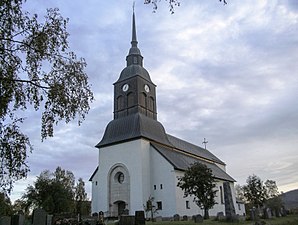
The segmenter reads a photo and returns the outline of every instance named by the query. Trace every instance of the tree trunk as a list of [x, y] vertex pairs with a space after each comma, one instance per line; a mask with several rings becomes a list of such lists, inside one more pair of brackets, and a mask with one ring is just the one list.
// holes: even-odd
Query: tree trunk
[[205, 208], [204, 209], [204, 219], [209, 219], [209, 210]]

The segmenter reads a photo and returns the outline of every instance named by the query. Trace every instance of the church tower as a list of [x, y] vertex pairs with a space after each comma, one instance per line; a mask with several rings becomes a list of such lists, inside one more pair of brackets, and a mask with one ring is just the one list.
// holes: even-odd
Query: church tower
[[132, 22], [132, 36], [131, 45], [126, 60], [126, 67], [122, 70], [118, 79], [114, 84], [114, 118], [108, 125], [102, 139], [95, 147], [101, 147], [142, 137], [151, 140], [157, 141], [157, 142], [170, 144], [166, 135], [163, 125], [157, 121], [156, 92], [156, 85], [151, 80], [149, 73], [143, 66], [143, 57], [138, 46], [135, 17], [135, 13], [133, 11]]
[[156, 103], [156, 94], [155, 89], [156, 85], [151, 81], [149, 74], [143, 66], [143, 57], [137, 45], [138, 44], [136, 32], [135, 18], [135, 14], [133, 12], [132, 31], [132, 36], [131, 47], [128, 54], [126, 58], [127, 66], [122, 71], [118, 80], [114, 84], [114, 119], [116, 119], [137, 113], [140, 113], [148, 117], [157, 120]]

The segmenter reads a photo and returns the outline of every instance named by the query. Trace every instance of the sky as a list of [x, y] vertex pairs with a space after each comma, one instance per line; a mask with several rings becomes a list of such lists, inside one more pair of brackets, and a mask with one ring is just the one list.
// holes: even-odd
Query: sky
[[[227, 6], [217, 0], [181, 0], [181, 5], [175, 8], [175, 13], [171, 14], [165, 1], [159, 2], [157, 10], [154, 14], [152, 5], [144, 5], [144, 0], [137, 0], [135, 5], [138, 45], [144, 58], [144, 67], [148, 70], [152, 80], [157, 86], [157, 105], [158, 119], [164, 126], [167, 133], [203, 147], [204, 137], [208, 140], [207, 149], [227, 164], [227, 171], [240, 185], [244, 185], [248, 176], [255, 174], [264, 181], [268, 179], [276, 181], [279, 191], [298, 189], [298, 102], [298, 0], [228, 0]], [[54, 137], [41, 142], [40, 131], [40, 112], [28, 112], [22, 129], [29, 137], [34, 148], [28, 159], [30, 170], [27, 179], [16, 182], [11, 197], [12, 202], [22, 196], [28, 184], [32, 184], [43, 170], [54, 171], [59, 165], [64, 169], [72, 171], [77, 179], [81, 177], [85, 182], [89, 199], [91, 199], [91, 185], [88, 180], [97, 166], [98, 158], [98, 150], [94, 147], [101, 139], [106, 126], [113, 118], [113, 85], [126, 65], [125, 59], [130, 47], [133, 0], [82, 1], [64, 0], [53, 0], [49, 1], [27, 1], [23, 7], [31, 13], [37, 13], [41, 18], [45, 13], [46, 8], [58, 7], [63, 16], [69, 18], [68, 28], [70, 48], [80, 57], [84, 57], [88, 64], [86, 69], [95, 99], [83, 124], [79, 127], [76, 120], [68, 124], [60, 123], [54, 129]]]

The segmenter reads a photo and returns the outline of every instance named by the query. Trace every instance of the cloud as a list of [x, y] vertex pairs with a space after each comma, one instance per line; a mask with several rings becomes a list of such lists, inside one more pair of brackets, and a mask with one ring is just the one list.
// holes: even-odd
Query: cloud
[[[136, 7], [137, 33], [140, 49], [144, 58], [144, 64], [157, 88], [157, 102], [158, 120], [162, 122], [167, 132], [201, 146], [204, 136], [208, 141], [208, 148], [221, 159], [227, 163], [227, 172], [243, 185], [247, 177], [253, 173], [260, 176], [263, 180], [272, 179], [285, 190], [295, 187], [298, 182], [294, 172], [298, 170], [296, 161], [298, 126], [298, 107], [296, 103], [298, 80], [298, 54], [298, 14], [296, 1], [229, 1], [228, 6], [215, 1], [192, 1], [182, 1], [172, 16], [166, 3], [161, 2], [156, 13], [152, 13], [152, 7], [138, 3]], [[26, 2], [27, 7], [33, 12], [42, 13], [46, 7], [59, 7], [63, 15], [69, 18], [70, 46], [80, 57], [84, 57], [88, 64], [86, 69], [96, 100], [91, 105], [91, 109], [83, 124], [78, 127], [75, 121], [68, 124], [59, 124], [55, 129], [55, 137], [40, 143], [40, 114], [30, 112], [24, 126], [35, 148], [29, 159], [30, 171], [28, 184], [44, 169], [54, 170], [58, 166], [73, 171], [76, 177], [83, 177], [87, 185], [87, 192], [91, 192], [90, 185], [87, 181], [96, 167], [98, 154], [95, 145], [100, 141], [107, 123], [113, 119], [113, 84], [126, 64], [125, 59], [131, 42], [131, 4], [126, 1], [93, 1], [72, 3], [68, 1]], [[15, 189], [15, 196], [21, 194], [24, 184], [17, 183]]]

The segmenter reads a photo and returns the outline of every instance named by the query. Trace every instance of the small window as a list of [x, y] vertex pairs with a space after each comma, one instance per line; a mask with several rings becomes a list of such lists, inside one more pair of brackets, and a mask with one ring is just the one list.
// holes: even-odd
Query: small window
[[133, 63], [136, 64], [138, 63], [137, 57], [133, 57]]
[[160, 185], [160, 189], [163, 189], [163, 185], [161, 183]]
[[95, 183], [96, 187], [97, 185], [97, 180]]
[[189, 201], [186, 201], [186, 209], [190, 209], [190, 206]]
[[154, 190], [156, 190], [156, 185], [154, 185]]
[[223, 190], [221, 185], [220, 187], [220, 198], [221, 204], [225, 204], [224, 203]]
[[162, 210], [162, 203], [163, 202], [159, 201], [157, 203], [157, 210]]
[[238, 205], [238, 209], [241, 210], [241, 206], [239, 202]]

